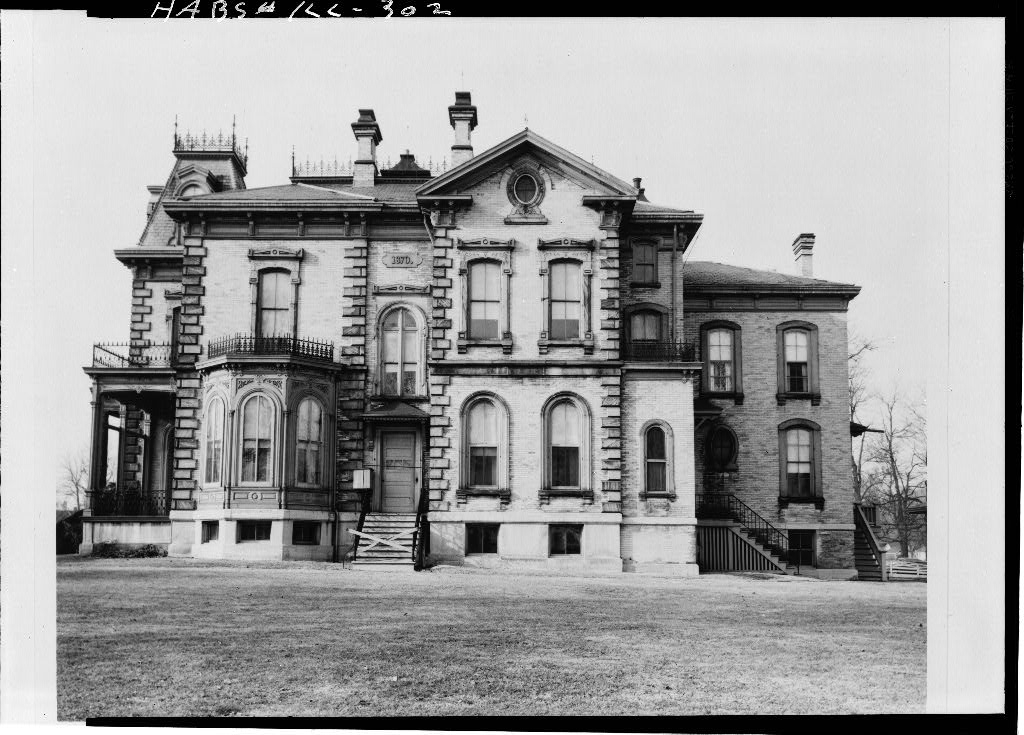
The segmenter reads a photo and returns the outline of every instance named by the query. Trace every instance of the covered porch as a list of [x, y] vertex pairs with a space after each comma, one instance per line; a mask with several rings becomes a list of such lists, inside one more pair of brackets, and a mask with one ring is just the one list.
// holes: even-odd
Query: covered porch
[[124, 546], [167, 545], [170, 540], [171, 493], [175, 445], [175, 372], [170, 363], [168, 346], [160, 345], [142, 350], [113, 345], [95, 345], [93, 364], [84, 370], [93, 380], [91, 445], [90, 450], [90, 483], [83, 515], [83, 540], [80, 553], [89, 554], [97, 543], [113, 543]]

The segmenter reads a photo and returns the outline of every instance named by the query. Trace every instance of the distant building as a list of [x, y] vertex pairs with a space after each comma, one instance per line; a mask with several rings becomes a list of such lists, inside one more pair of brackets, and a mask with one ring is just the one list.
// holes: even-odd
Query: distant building
[[800, 235], [793, 246], [802, 274], [787, 275], [686, 259], [703, 215], [649, 203], [639, 180], [623, 181], [527, 129], [476, 155], [470, 139], [479, 117], [468, 93], [459, 92], [447, 112], [454, 134], [450, 167], [426, 166], [405, 152], [394, 166], [382, 166], [376, 153], [383, 134], [372, 110], [362, 110], [351, 127], [358, 145], [352, 164], [293, 164], [290, 184], [247, 190], [247, 156], [234, 137], [174, 136], [174, 166], [164, 185], [152, 186], [145, 229], [138, 244], [114, 253], [133, 273], [130, 338], [124, 345], [96, 345], [88, 374], [94, 379], [92, 477], [103, 477], [108, 454], [117, 465], [116, 486], [92, 489], [82, 553], [100, 541], [165, 544], [172, 556], [340, 560], [355, 554], [357, 564], [457, 563], [695, 574], [700, 569], [781, 569], [833, 577], [855, 577], [855, 530], [847, 400], [846, 309], [859, 287], [812, 278], [813, 235]]

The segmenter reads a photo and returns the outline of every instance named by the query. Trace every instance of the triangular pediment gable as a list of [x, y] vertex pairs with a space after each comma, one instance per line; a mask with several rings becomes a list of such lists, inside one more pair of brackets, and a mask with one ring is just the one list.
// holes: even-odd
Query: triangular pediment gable
[[512, 163], [525, 157], [535, 158], [538, 163], [598, 195], [615, 196], [637, 196], [638, 190], [628, 183], [614, 176], [530, 130], [526, 129], [445, 173], [425, 183], [415, 191], [420, 198], [462, 194], [484, 180], [498, 174]]

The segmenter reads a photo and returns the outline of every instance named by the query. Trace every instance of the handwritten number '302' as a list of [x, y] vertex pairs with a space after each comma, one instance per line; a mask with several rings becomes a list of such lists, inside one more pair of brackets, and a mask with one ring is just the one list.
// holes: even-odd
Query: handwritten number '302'
[[[426, 6], [434, 8], [433, 15], [451, 15], [451, 11], [440, 10], [440, 3], [430, 3]], [[387, 11], [386, 19], [393, 16], [393, 0], [382, 0], [384, 3], [383, 10]], [[416, 10], [415, 6], [407, 6], [400, 11], [402, 16], [410, 16], [415, 14]]]

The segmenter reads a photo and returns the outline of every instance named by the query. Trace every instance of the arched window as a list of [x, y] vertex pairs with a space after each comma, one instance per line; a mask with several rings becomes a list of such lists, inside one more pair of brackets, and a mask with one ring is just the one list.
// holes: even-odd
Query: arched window
[[816, 325], [801, 321], [790, 321], [777, 326], [778, 378], [778, 402], [781, 406], [788, 399], [811, 398], [811, 405], [818, 405], [820, 401], [820, 394], [818, 374], [818, 330]]
[[268, 397], [262, 394], [256, 394], [246, 399], [242, 409], [241, 454], [241, 483], [271, 483], [273, 478], [273, 470], [275, 414], [274, 405]]
[[702, 392], [719, 397], [732, 397], [736, 404], [743, 404], [742, 357], [742, 331], [739, 323], [723, 320], [716, 320], [700, 324], [701, 344], [704, 367], [702, 379]]
[[460, 480], [457, 496], [458, 502], [463, 503], [469, 495], [499, 496], [504, 503], [510, 501], [508, 450], [508, 408], [498, 396], [488, 393], [472, 395], [463, 405], [461, 413], [461, 445]]
[[419, 331], [417, 323], [411, 311], [405, 308], [396, 308], [386, 313], [381, 326], [382, 349], [381, 372], [381, 392], [386, 395], [405, 396], [418, 394], [420, 385], [420, 362]]
[[667, 464], [666, 439], [664, 430], [656, 425], [647, 430], [645, 440], [645, 473], [646, 489], [648, 493], [667, 492]]
[[311, 398], [305, 398], [300, 402], [297, 413], [296, 440], [296, 483], [301, 484], [318, 486], [322, 484], [322, 469], [324, 434], [323, 411], [319, 402]]
[[716, 329], [708, 332], [708, 341], [710, 376], [709, 376], [711, 392], [732, 392], [734, 388], [733, 363], [733, 349], [732, 330]]
[[786, 432], [786, 456], [787, 496], [792, 497], [805, 497], [811, 495], [813, 473], [812, 468], [812, 453], [811, 432], [805, 428], [792, 428]]
[[260, 271], [257, 298], [257, 335], [266, 337], [292, 335], [291, 300], [292, 285], [289, 271], [280, 269]]
[[649, 495], [675, 497], [673, 452], [674, 446], [674, 437], [671, 427], [665, 422], [653, 419], [642, 426], [638, 438], [640, 451], [638, 453], [639, 475], [642, 485], [639, 489], [640, 498], [644, 499]]
[[469, 449], [469, 487], [497, 487], [498, 439], [498, 428], [497, 411], [493, 402], [485, 399], [477, 402], [471, 407], [468, 417], [468, 431], [467, 442]]
[[589, 408], [583, 400], [574, 394], [562, 393], [554, 395], [545, 403], [542, 412], [543, 485], [541, 491], [541, 502], [550, 502], [550, 497], [560, 495], [586, 497], [592, 497], [592, 486], [590, 453], [591, 433], [591, 417]]
[[567, 340], [580, 338], [581, 306], [581, 264], [576, 261], [555, 261], [550, 264], [550, 319], [549, 340]]
[[789, 330], [784, 333], [785, 367], [786, 392], [799, 393], [809, 392], [808, 351], [808, 337], [807, 332], [800, 330]]
[[551, 486], [555, 488], [578, 488], [580, 484], [580, 450], [581, 438], [579, 412], [575, 405], [566, 399], [553, 406], [550, 412], [550, 442]]
[[473, 339], [496, 340], [500, 338], [499, 320], [501, 299], [500, 282], [500, 263], [492, 261], [476, 261], [469, 265], [469, 302], [468, 337]]
[[792, 419], [779, 424], [780, 497], [787, 502], [814, 502], [820, 506], [823, 502], [822, 493], [820, 427], [813, 422], [802, 419]]
[[735, 470], [738, 445], [735, 435], [730, 429], [724, 426], [718, 426], [712, 430], [708, 438], [706, 453], [707, 468], [715, 472], [726, 472]]
[[223, 455], [224, 415], [224, 402], [219, 398], [213, 398], [208, 407], [204, 423], [205, 451], [205, 468], [204, 479], [207, 484], [221, 484]]
[[205, 194], [206, 193], [202, 186], [193, 182], [184, 187], [181, 191], [178, 196], [183, 198]]

